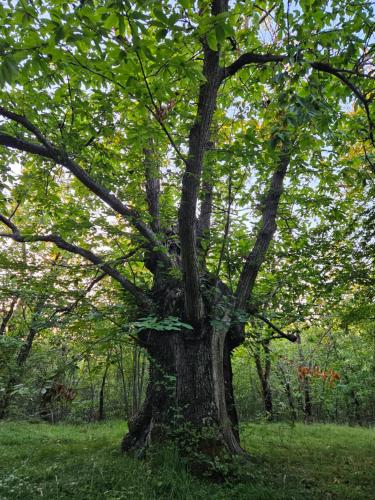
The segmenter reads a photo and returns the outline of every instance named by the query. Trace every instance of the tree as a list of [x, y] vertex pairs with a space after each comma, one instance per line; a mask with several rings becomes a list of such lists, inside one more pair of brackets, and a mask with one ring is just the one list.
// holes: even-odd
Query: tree
[[3, 312], [1, 324], [1, 333], [4, 350], [4, 358], [2, 362], [1, 378], [3, 383], [0, 399], [0, 418], [6, 417], [16, 387], [21, 383], [27, 362], [36, 339], [46, 329], [61, 327], [67, 319], [96, 284], [100, 282], [106, 275], [102, 273], [95, 277], [83, 291], [77, 287], [69, 290], [68, 266], [61, 258], [61, 254], [50, 255], [42, 253], [42, 259], [32, 260], [28, 257], [27, 252], [22, 248], [21, 261], [19, 255], [14, 255], [12, 260], [1, 252], [0, 257], [0, 266], [8, 271], [1, 273], [1, 280], [0, 289], [5, 307]]
[[[6, 229], [1, 236], [32, 247], [36, 241], [55, 245], [62, 251], [77, 255], [108, 275], [120, 285], [140, 322], [138, 342], [149, 352], [150, 376], [145, 402], [123, 442], [123, 449], [141, 453], [148, 444], [175, 437], [178, 430], [200, 436], [194, 444], [205, 455], [242, 454], [232, 385], [231, 352], [244, 341], [244, 327], [249, 316], [258, 308], [252, 291], [276, 231], [276, 222], [286, 178], [292, 186], [302, 177], [318, 183], [328, 147], [343, 155], [347, 148], [345, 134], [351, 133], [363, 145], [357, 156], [361, 165], [373, 166], [373, 126], [371, 104], [373, 93], [373, 9], [369, 3], [306, 1], [275, 4], [248, 0], [230, 4], [227, 0], [162, 2], [101, 1], [70, 3], [38, 1], [30, 3], [16, 2], [16, 8], [0, 5], [2, 62], [0, 74], [5, 84], [0, 94], [1, 134], [4, 193], [1, 220]], [[124, 260], [120, 268], [112, 264], [124, 247], [137, 253], [137, 272]], [[258, 220], [250, 230], [251, 220], [238, 215], [241, 208]], [[21, 212], [24, 204], [31, 204], [32, 214], [26, 221]], [[22, 209], [13, 215], [11, 205], [18, 202]], [[21, 176], [11, 166], [22, 163]], [[332, 155], [332, 170], [340, 166]], [[356, 113], [348, 113], [355, 101]]]

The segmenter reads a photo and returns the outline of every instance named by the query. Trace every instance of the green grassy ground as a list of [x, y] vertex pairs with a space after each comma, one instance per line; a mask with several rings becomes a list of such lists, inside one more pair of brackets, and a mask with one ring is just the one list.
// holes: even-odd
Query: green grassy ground
[[173, 453], [162, 453], [152, 461], [140, 461], [123, 456], [118, 449], [125, 427], [124, 423], [116, 421], [103, 424], [77, 425], [56, 425], [6, 422], [0, 424], [0, 500], [23, 499], [75, 499], [79, 500], [108, 499], [171, 499], [175, 500], [192, 499], [260, 499], [347, 499], [354, 500], [375, 498], [375, 429], [354, 428], [330, 425], [290, 426], [286, 424], [253, 424], [245, 426], [242, 433], [243, 442], [254, 458], [247, 464], [241, 481], [221, 484], [212, 484], [192, 478], [177, 461]]

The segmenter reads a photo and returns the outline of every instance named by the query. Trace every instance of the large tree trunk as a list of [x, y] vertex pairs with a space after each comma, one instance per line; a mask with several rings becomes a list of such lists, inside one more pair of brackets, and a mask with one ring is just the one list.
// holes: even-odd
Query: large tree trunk
[[244, 453], [240, 446], [233, 392], [230, 353], [232, 347], [228, 339], [228, 325], [223, 322], [221, 327], [212, 327], [208, 318], [202, 324], [200, 334], [184, 331], [158, 334], [151, 332], [145, 335], [150, 361], [150, 377], [144, 404], [140, 412], [129, 424], [129, 432], [123, 440], [123, 450], [132, 452], [139, 456], [144, 454], [147, 446], [169, 440], [175, 441], [183, 454], [189, 449], [193, 449], [195, 457], [221, 457]]

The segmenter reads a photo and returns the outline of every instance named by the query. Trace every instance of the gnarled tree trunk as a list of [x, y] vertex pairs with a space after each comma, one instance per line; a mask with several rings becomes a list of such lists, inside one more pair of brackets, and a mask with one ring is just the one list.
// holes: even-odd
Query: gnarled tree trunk
[[237, 415], [234, 404], [230, 355], [231, 347], [228, 324], [223, 320], [219, 326], [212, 326], [210, 318], [206, 318], [202, 323], [199, 335], [188, 330], [170, 333], [157, 334], [150, 332], [146, 335], [150, 362], [150, 378], [145, 401], [141, 410], [134, 420], [129, 423], [129, 432], [123, 441], [123, 450], [132, 452], [138, 455], [143, 455], [148, 445], [158, 443], [173, 437], [184, 453], [193, 440], [195, 453], [208, 457], [240, 454], [244, 453], [239, 442]]

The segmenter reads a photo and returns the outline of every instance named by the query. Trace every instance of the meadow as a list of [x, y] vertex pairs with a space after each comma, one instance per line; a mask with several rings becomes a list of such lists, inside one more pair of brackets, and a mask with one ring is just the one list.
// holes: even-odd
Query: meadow
[[65, 499], [89, 500], [100, 499], [176, 499], [180, 500], [217, 499], [227, 500], [232, 499], [346, 499], [350, 500], [373, 499], [375, 490], [375, 429], [322, 424], [304, 425], [273, 424], [263, 423], [244, 425], [241, 432], [242, 442], [251, 455], [249, 461], [240, 467], [242, 473], [236, 478], [229, 477], [224, 483], [218, 484], [193, 477], [171, 449], [156, 449], [148, 460], [141, 460], [124, 456], [120, 451], [120, 442], [127, 425], [122, 421], [109, 421], [104, 423], [78, 425], [13, 422], [0, 422], [0, 500]]

